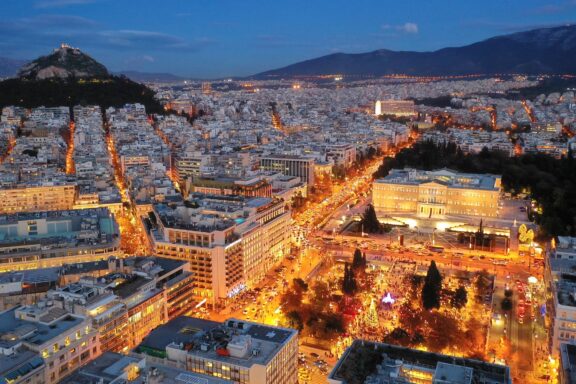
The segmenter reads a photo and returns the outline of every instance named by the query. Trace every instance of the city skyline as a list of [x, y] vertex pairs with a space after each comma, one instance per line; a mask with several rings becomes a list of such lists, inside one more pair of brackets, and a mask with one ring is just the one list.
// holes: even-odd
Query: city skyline
[[445, 47], [466, 45], [495, 36], [535, 28], [569, 24], [576, 15], [576, 3], [572, 1], [558, 1], [551, 3], [534, 0], [521, 3], [492, 1], [483, 3], [481, 7], [465, 3], [440, 5], [417, 1], [410, 4], [378, 3], [366, 0], [353, 4], [343, 1], [306, 3], [299, 1], [290, 3], [289, 7], [282, 4], [253, 1], [239, 3], [226, 1], [188, 3], [170, 0], [159, 5], [150, 3], [138, 4], [132, 1], [114, 2], [107, 0], [33, 0], [4, 2], [0, 5], [1, 57], [30, 60], [46, 54], [63, 42], [80, 48], [114, 71], [135, 70], [145, 72], [165, 72], [192, 78], [216, 78], [232, 76], [246, 76], [335, 52], [359, 53], [382, 49], [417, 51], [431, 51]]
[[191, 383], [214, 384], [565, 384], [576, 383], [576, 204], [576, 45], [576, 0], [474, 3], [345, 1], [280, 2], [205, 0], [138, 1], [133, 0], [4, 0], [0, 8], [0, 384], [174, 384]]

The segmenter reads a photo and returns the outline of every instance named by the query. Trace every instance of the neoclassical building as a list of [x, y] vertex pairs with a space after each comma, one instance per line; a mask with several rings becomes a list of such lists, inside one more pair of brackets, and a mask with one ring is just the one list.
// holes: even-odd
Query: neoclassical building
[[443, 169], [432, 171], [426, 171], [411, 169], [394, 169], [384, 178], [375, 180], [373, 184], [373, 203], [376, 210], [380, 212], [411, 213], [423, 217], [441, 217], [447, 215], [493, 217], [498, 215], [499, 200], [501, 188], [501, 176], [486, 174], [474, 174], [460, 173], [447, 169]]

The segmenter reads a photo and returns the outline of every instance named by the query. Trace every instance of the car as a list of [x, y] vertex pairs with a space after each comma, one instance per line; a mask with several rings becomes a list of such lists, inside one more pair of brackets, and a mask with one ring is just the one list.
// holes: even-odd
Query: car
[[248, 310], [246, 309], [245, 308], [242, 312], [243, 315], [247, 315], [248, 314]]

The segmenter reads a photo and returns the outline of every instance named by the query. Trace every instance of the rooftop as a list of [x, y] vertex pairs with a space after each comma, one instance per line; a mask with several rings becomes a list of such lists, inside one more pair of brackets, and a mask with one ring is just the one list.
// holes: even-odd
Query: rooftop
[[[99, 246], [116, 241], [118, 234], [118, 229], [114, 219], [107, 208], [97, 208], [95, 209], [52, 211], [29, 213], [22, 213], [7, 215], [0, 215], [0, 248], [7, 248], [3, 253], [20, 252], [26, 251], [26, 247], [24, 249], [12, 248], [27, 245], [29, 250], [33, 246], [38, 251], [66, 247]], [[34, 221], [37, 226], [34, 231], [18, 223]]]
[[[348, 383], [364, 383], [367, 377], [391, 377], [404, 374], [404, 371], [424, 371], [431, 375], [435, 374], [436, 379], [441, 376], [448, 378], [460, 378], [464, 377], [465, 381], [454, 381], [459, 383], [478, 382], [485, 382], [507, 384], [511, 384], [510, 370], [507, 366], [487, 363], [482, 361], [422, 351], [394, 345], [355, 340], [340, 359], [330, 374], [329, 379], [337, 380]], [[373, 363], [358, 365], [358, 360], [370, 361]]]
[[17, 378], [25, 376], [30, 372], [44, 365], [44, 361], [35, 353], [28, 350], [22, 349], [9, 356], [3, 355], [0, 356], [0, 383], [16, 381]]
[[180, 316], [163, 325], [158, 327], [148, 334], [148, 335], [137, 348], [144, 349], [149, 349], [164, 353], [166, 347], [172, 343], [187, 343], [195, 335], [201, 332], [206, 332], [219, 326], [219, 322], [184, 316]]
[[225, 384], [230, 382], [212, 376], [208, 376], [180, 370], [156, 364], [153, 365], [140, 358], [111, 352], [106, 352], [86, 365], [82, 367], [60, 382], [62, 384], [109, 384], [117, 380], [127, 376], [126, 374], [131, 368], [135, 369], [137, 376], [128, 381], [132, 384], [204, 384]]
[[175, 319], [152, 332], [139, 347], [142, 352], [157, 354], [162, 354], [164, 348], [186, 350], [188, 354], [208, 359], [246, 367], [250, 367], [255, 364], [265, 365], [273, 358], [280, 347], [297, 335], [297, 331], [289, 329], [270, 326], [233, 319], [229, 319], [224, 322], [220, 323], [183, 316]]
[[26, 309], [28, 307], [17, 307], [4, 312], [0, 314], [0, 334], [7, 334], [12, 333], [18, 329], [29, 328], [32, 332], [31, 336], [24, 337], [24, 340], [32, 344], [41, 345], [47, 342], [61, 334], [77, 326], [83, 322], [83, 318], [61, 312], [58, 319], [56, 314], [49, 314], [47, 318], [42, 318], [40, 322], [29, 321], [17, 318], [15, 314], [16, 310]]
[[390, 174], [384, 178], [376, 180], [376, 183], [389, 184], [406, 184], [417, 185], [432, 182], [434, 182], [448, 186], [451, 188], [455, 188], [478, 189], [499, 191], [499, 180], [501, 176], [489, 174], [478, 174], [460, 173], [447, 169], [443, 169], [432, 171], [419, 170], [407, 168], [405, 169], [395, 169], [391, 170]]

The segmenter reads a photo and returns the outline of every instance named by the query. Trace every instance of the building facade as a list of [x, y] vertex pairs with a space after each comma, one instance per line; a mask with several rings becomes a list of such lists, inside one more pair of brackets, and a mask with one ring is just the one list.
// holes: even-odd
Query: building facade
[[373, 203], [376, 210], [383, 212], [398, 212], [414, 214], [423, 217], [441, 217], [447, 215], [454, 215], [492, 217], [498, 216], [501, 181], [501, 176], [457, 173], [446, 169], [434, 171], [422, 171], [410, 169], [399, 170], [395, 169], [385, 178], [375, 180], [373, 184]]
[[268, 198], [245, 198], [241, 196], [233, 196], [195, 195], [193, 203], [197, 208], [181, 205], [173, 209], [161, 204], [155, 205], [148, 232], [150, 242], [156, 254], [190, 262], [190, 270], [194, 275], [194, 295], [201, 300], [206, 299], [213, 304], [217, 301], [225, 301], [263, 278], [266, 272], [290, 252], [290, 213], [283, 200]]
[[0, 188], [0, 214], [9, 214], [17, 212], [31, 212], [61, 210], [67, 210], [72, 209], [75, 203], [76, 193], [76, 185], [73, 183], [54, 183], [47, 182], [36, 185], [18, 185], [8, 188]]
[[295, 176], [300, 177], [303, 182], [310, 186], [314, 186], [314, 166], [315, 160], [311, 158], [277, 155], [279, 156], [268, 156], [260, 158], [260, 170], [278, 172], [288, 176]]
[[[507, 366], [488, 363], [483, 361], [440, 354], [388, 344], [359, 340], [355, 340], [336, 364], [328, 377], [328, 384], [343, 384], [347, 382], [346, 378], [354, 374], [366, 376], [366, 383], [399, 384], [420, 384], [424, 383], [437, 384], [457, 383], [462, 384], [484, 383], [497, 384], [512, 384], [510, 370]], [[362, 349], [361, 355], [366, 358], [371, 357], [382, 361], [370, 372], [362, 372], [360, 367], [365, 367], [364, 361], [358, 361], [358, 354], [355, 353]]]
[[0, 215], [0, 272], [19, 270], [58, 267], [64, 264], [90, 262], [106, 259], [111, 256], [121, 256], [119, 230], [116, 222], [108, 209], [104, 208], [56, 211]]
[[228, 319], [222, 323], [194, 318], [180, 317], [152, 332], [136, 351], [148, 356], [160, 357], [157, 362], [209, 378], [215, 377], [230, 382], [241, 384], [296, 384], [298, 380], [297, 360], [298, 356], [298, 331], [291, 329], [271, 326], [234, 319]]

